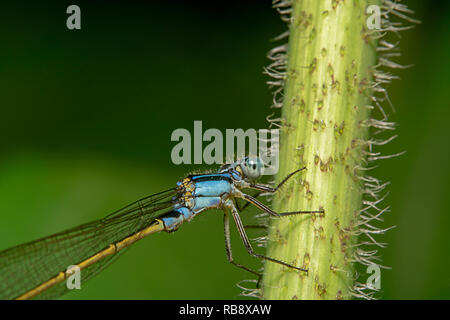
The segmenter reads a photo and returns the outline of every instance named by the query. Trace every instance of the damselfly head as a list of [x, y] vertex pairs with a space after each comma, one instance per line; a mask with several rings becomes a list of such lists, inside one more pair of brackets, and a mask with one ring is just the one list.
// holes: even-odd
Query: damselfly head
[[239, 173], [244, 180], [256, 180], [262, 176], [264, 171], [265, 166], [263, 161], [258, 157], [247, 157], [247, 156], [240, 159], [235, 162], [222, 165], [218, 171], [220, 173], [232, 170], [233, 171]]
[[262, 160], [258, 157], [245, 157], [238, 161], [239, 166], [241, 167], [244, 178], [251, 180], [255, 180], [262, 176], [264, 168], [264, 164]]

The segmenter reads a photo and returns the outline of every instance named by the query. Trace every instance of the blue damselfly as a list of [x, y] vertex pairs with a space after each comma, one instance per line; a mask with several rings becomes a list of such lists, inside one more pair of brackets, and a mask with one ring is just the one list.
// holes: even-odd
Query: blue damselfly
[[[292, 175], [306, 168], [294, 171], [289, 175], [275, 188], [265, 184], [257, 184], [256, 180], [261, 177], [265, 164], [258, 158], [245, 157], [235, 162], [224, 165], [215, 173], [195, 174], [178, 181], [176, 187], [141, 199], [99, 220], [84, 224], [44, 238], [17, 246], [0, 252], [0, 299], [56, 298], [68, 291], [65, 281], [70, 274], [67, 268], [75, 265], [83, 274], [83, 281], [88, 280], [101, 271], [130, 246], [137, 241], [151, 234], [162, 231], [171, 232], [176, 231], [183, 222], [192, 220], [198, 214], [209, 209], [223, 209], [226, 252], [228, 260], [236, 266], [252, 273], [259, 275], [256, 271], [235, 262], [232, 255], [230, 237], [229, 218], [231, 214], [246, 249], [252, 256], [286, 266], [304, 272], [308, 270], [254, 252], [240, 217], [236, 199], [240, 198], [255, 206], [271, 216], [278, 217], [300, 214], [322, 213], [324, 210], [277, 213], [256, 198], [263, 193], [275, 193]], [[242, 189], [254, 189], [258, 192], [254, 197], [244, 193]]]

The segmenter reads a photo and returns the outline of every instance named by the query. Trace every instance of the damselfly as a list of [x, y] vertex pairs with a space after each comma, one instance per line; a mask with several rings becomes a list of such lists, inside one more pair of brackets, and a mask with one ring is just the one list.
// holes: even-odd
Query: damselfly
[[[176, 187], [141, 199], [101, 219], [31, 242], [20, 245], [0, 252], [0, 299], [41, 299], [56, 298], [68, 291], [66, 281], [74, 267], [81, 271], [83, 282], [91, 278], [102, 270], [121, 254], [127, 248], [137, 241], [151, 234], [162, 231], [171, 232], [176, 231], [183, 222], [192, 220], [198, 214], [209, 209], [224, 209], [224, 228], [227, 259], [234, 265], [255, 274], [260, 275], [255, 271], [235, 262], [232, 255], [229, 224], [230, 213], [246, 249], [253, 256], [304, 272], [308, 270], [254, 252], [240, 217], [236, 199], [241, 198], [273, 217], [280, 217], [288, 215], [301, 214], [322, 213], [324, 210], [277, 213], [255, 198], [262, 193], [274, 193], [293, 175], [305, 168], [297, 170], [289, 175], [275, 188], [264, 184], [256, 184], [256, 180], [261, 177], [265, 165], [259, 158], [246, 157], [233, 163], [224, 165], [215, 173], [190, 175], [177, 183]], [[251, 196], [241, 191], [248, 188], [258, 190], [256, 196]]]

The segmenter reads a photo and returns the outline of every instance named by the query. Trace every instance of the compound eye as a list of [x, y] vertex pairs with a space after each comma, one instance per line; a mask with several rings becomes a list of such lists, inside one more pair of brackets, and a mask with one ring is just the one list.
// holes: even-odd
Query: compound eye
[[259, 159], [257, 158], [255, 159], [246, 159], [245, 165], [246, 169], [245, 171], [246, 176], [250, 179], [256, 179], [260, 177], [262, 173], [262, 169], [263, 165]]

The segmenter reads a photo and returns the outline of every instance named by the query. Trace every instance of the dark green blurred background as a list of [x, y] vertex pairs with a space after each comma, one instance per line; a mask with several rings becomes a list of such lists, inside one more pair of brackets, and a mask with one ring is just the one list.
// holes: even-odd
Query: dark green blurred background
[[[172, 131], [177, 128], [193, 129], [193, 120], [203, 120], [203, 128], [266, 128], [272, 98], [261, 70], [268, 62], [264, 55], [275, 45], [269, 40], [286, 29], [268, 1], [232, 1], [211, 5], [189, 2], [129, 2], [125, 4], [112, 1], [50, 3], [41, 1], [18, 1], [13, 5], [2, 4], [0, 12], [0, 93], [0, 250], [100, 217], [140, 197], [172, 187], [179, 178], [198, 167], [173, 165], [170, 158]], [[373, 175], [392, 182], [387, 202], [393, 210], [385, 216], [386, 226], [398, 225], [382, 239], [390, 245], [382, 253], [384, 263], [393, 269], [382, 272], [383, 298], [450, 298], [450, 232], [450, 158], [448, 129], [450, 116], [450, 13], [448, 1], [406, 1], [423, 23], [401, 35], [402, 57], [396, 61], [416, 67], [396, 72], [402, 79], [388, 87], [397, 111], [391, 118], [399, 123], [398, 138], [381, 150], [386, 154], [407, 150], [404, 156], [383, 162]], [[201, 216], [174, 234], [158, 234], [139, 242], [112, 266], [65, 298], [137, 299], [235, 299], [241, 291], [234, 284], [251, 276], [227, 263], [223, 241], [222, 212], [216, 211]], [[66, 28], [66, 6], [76, 3], [82, 8], [82, 30], [72, 32]], [[234, 254], [238, 261], [257, 267], [259, 263], [248, 257], [234, 231]]]

